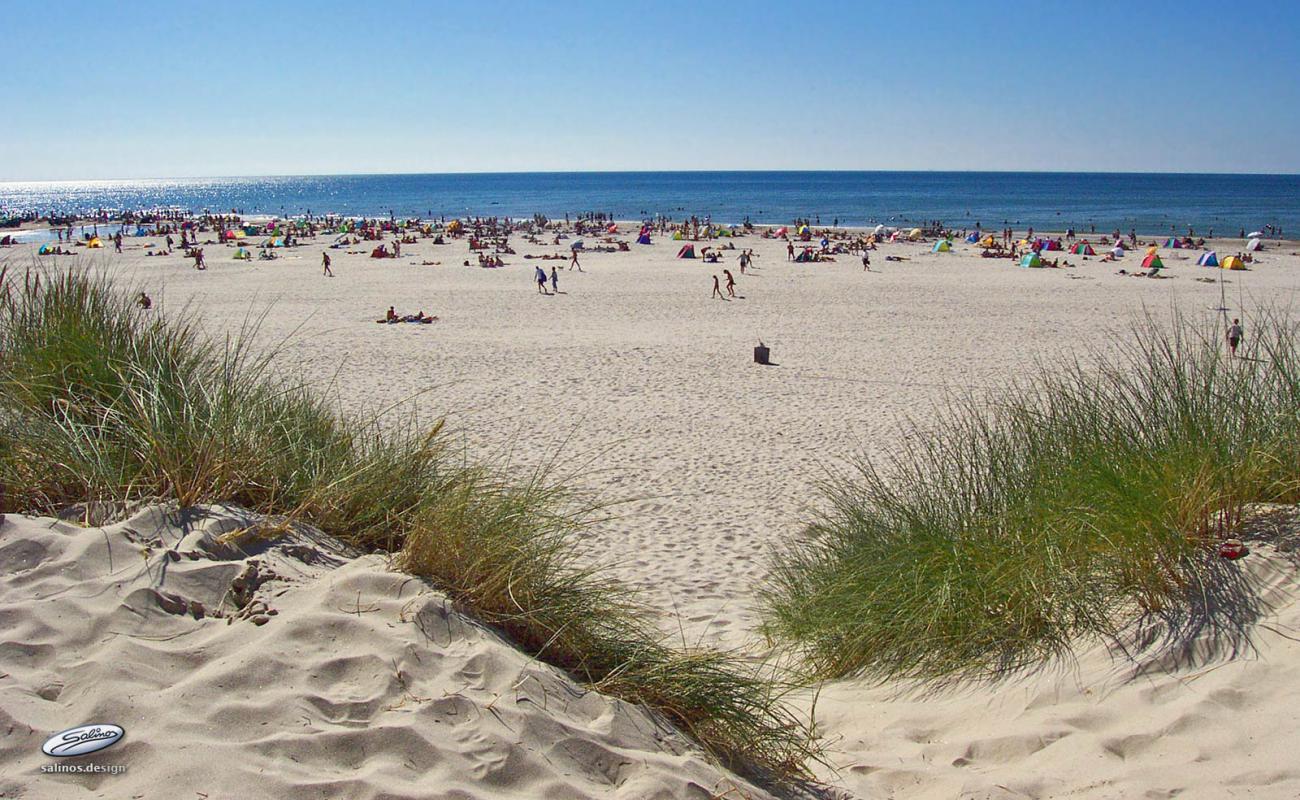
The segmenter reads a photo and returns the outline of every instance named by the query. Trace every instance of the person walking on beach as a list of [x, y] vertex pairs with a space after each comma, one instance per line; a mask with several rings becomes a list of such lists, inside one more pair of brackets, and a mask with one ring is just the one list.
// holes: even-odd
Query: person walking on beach
[[792, 261], [794, 260], [794, 246], [792, 242], [788, 240], [787, 245], [787, 260]]
[[579, 262], [577, 249], [571, 249], [571, 258], [569, 266], [569, 270], [572, 270], [576, 266], [579, 272], [584, 272]]
[[730, 298], [736, 298], [735, 287], [735, 282], [734, 277], [729, 270], [724, 269], [723, 271], [726, 277], [726, 285], [727, 293]]
[[746, 269], [749, 264], [749, 250], [743, 250], [739, 257], [739, 268], [742, 275], [746, 274]]
[[539, 293], [546, 294], [550, 294], [546, 289], [547, 275], [540, 266], [535, 266], [535, 280], [538, 286]]
[[715, 297], [719, 299], [727, 299], [723, 294], [720, 287], [719, 277], [715, 274], [713, 277], [713, 291], [711, 297]]
[[1236, 357], [1237, 350], [1243, 336], [1243, 329], [1238, 318], [1234, 318], [1231, 325], [1227, 330], [1226, 335], [1231, 357]]
[[195, 269], [201, 271], [206, 269], [203, 250], [197, 247], [194, 251]]
[[331, 270], [331, 260], [329, 254], [323, 252], [322, 255], [323, 271], [323, 275], [329, 277], [333, 277], [333, 274]]
[[864, 250], [863, 253], [862, 260], [864, 271], [872, 271], [870, 267], [870, 257], [868, 251]]
[[551, 266], [550, 280], [553, 293], [559, 295], [558, 286], [558, 275], [556, 266]]

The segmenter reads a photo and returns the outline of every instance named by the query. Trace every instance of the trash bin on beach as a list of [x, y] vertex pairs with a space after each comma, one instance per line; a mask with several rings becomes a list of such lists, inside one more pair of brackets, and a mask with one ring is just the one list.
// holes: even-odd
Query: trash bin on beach
[[763, 365], [769, 365], [770, 351], [761, 341], [754, 349], [754, 359], [755, 363]]

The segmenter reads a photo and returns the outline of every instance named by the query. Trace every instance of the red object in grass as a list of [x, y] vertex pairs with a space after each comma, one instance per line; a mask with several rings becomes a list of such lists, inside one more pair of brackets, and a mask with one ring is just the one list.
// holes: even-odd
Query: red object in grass
[[1218, 554], [1223, 558], [1230, 560], [1236, 560], [1246, 555], [1248, 551], [1243, 542], [1237, 539], [1230, 539], [1223, 542], [1218, 549]]

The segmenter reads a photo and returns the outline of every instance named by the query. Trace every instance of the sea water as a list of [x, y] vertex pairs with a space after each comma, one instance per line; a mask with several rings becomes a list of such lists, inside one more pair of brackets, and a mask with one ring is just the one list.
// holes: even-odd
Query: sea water
[[27, 212], [60, 213], [162, 208], [278, 215], [325, 214], [410, 217], [504, 216], [525, 217], [538, 213], [554, 218], [603, 211], [617, 219], [680, 218], [693, 215], [720, 223], [787, 222], [799, 217], [843, 225], [914, 225], [937, 219], [950, 227], [999, 229], [1005, 227], [1107, 232], [1136, 230], [1145, 234], [1185, 233], [1190, 226], [1199, 235], [1233, 236], [1272, 224], [1290, 236], [1300, 236], [1300, 175], [1259, 175], [941, 172], [591, 172], [581, 173], [412, 174], [252, 177], [0, 183], [0, 217]]

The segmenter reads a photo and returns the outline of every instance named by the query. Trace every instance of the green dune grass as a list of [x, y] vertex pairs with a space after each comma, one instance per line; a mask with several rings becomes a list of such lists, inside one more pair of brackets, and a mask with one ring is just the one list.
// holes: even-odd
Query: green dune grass
[[1238, 359], [1228, 357], [1220, 322], [1179, 318], [1165, 326], [1148, 317], [1112, 347], [1062, 369], [1042, 369], [1030, 379], [984, 399], [955, 400], [938, 418], [913, 428], [889, 456], [828, 481], [823, 511], [798, 540], [776, 551], [764, 595], [766, 633], [796, 650], [810, 676], [930, 679], [1003, 673], [1065, 653], [1079, 637], [1115, 637], [1128, 620], [1181, 603], [1208, 577], [1215, 544], [1234, 532], [1248, 503], [1296, 501], [1300, 496], [1300, 359], [1295, 348], [1297, 325], [1282, 314], [1266, 312], [1246, 320], [1248, 337]]
[[240, 336], [218, 341], [202, 335], [192, 315], [143, 311], [109, 279], [74, 271], [0, 272], [0, 486], [4, 511], [54, 513], [79, 503], [109, 503], [121, 508], [140, 502], [169, 501], [184, 506], [223, 501], [309, 523], [358, 548], [395, 553], [399, 567], [429, 580], [471, 614], [505, 631], [522, 649], [609, 694], [645, 705], [686, 731], [725, 766], [773, 784], [806, 779], [808, 760], [820, 752], [811, 731], [783, 702], [784, 689], [771, 674], [727, 652], [671, 646], [659, 632], [650, 613], [626, 587], [575, 560], [575, 535], [590, 516], [541, 476], [515, 482], [454, 456], [438, 425], [424, 430], [410, 420], [347, 419], [299, 378], [273, 369], [274, 354], [253, 349], [253, 324]]

